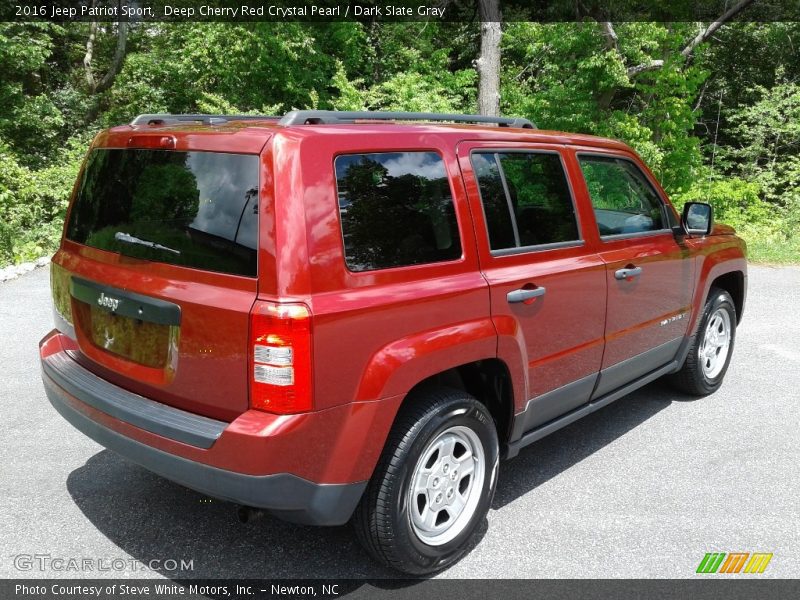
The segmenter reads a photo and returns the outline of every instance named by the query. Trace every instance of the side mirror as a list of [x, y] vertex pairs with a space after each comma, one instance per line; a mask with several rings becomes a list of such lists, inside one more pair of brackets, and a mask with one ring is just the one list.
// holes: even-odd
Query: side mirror
[[707, 235], [711, 232], [713, 225], [713, 209], [710, 204], [697, 202], [688, 202], [683, 206], [682, 221], [682, 225], [685, 232], [690, 235]]

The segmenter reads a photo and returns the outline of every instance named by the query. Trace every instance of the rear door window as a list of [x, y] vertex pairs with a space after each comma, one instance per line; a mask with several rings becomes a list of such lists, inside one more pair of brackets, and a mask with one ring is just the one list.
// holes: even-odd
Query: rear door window
[[551, 152], [516, 152], [477, 152], [472, 154], [472, 164], [478, 183], [490, 241], [490, 248], [494, 251], [572, 243], [581, 240], [573, 201], [566, 175], [559, 155]]
[[132, 149], [95, 149], [89, 156], [81, 185], [70, 214], [66, 235], [69, 240], [89, 246], [138, 258], [199, 269], [252, 277], [257, 276], [258, 218], [258, 185], [259, 157], [255, 155], [203, 152], [186, 152]]
[[341, 155], [335, 159], [338, 199], [346, 265], [352, 271], [365, 271], [446, 261], [460, 258], [462, 253], [457, 222], [450, 185], [442, 158], [434, 152], [388, 152], [380, 153]]

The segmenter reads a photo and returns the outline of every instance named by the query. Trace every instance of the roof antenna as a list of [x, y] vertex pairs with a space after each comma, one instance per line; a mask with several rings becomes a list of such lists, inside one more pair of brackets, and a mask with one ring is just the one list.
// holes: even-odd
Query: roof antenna
[[716, 122], [715, 132], [713, 144], [712, 156], [711, 167], [711, 171], [709, 175], [709, 180], [714, 176], [714, 170], [715, 158], [717, 147], [717, 142], [721, 110], [721, 103], [723, 92], [721, 89], [719, 96], [718, 105], [718, 112]]

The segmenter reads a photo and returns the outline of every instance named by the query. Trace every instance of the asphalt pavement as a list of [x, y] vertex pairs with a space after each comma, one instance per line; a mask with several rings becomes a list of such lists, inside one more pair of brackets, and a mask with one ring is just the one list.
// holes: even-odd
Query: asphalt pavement
[[[800, 268], [751, 267], [748, 302], [727, 379], [718, 393], [703, 399], [687, 398], [658, 381], [523, 450], [517, 458], [502, 464], [496, 498], [474, 548], [463, 560], [438, 576], [448, 578], [691, 578], [706, 552], [773, 552], [773, 557], [762, 577], [798, 577], [800, 567]], [[321, 528], [297, 526], [269, 518], [244, 525], [237, 522], [234, 507], [168, 482], [100, 447], [67, 424], [47, 402], [40, 379], [37, 342], [52, 326], [47, 267], [0, 285], [0, 577], [251, 577], [384, 578], [395, 574], [374, 564], [358, 545], [349, 527]]]

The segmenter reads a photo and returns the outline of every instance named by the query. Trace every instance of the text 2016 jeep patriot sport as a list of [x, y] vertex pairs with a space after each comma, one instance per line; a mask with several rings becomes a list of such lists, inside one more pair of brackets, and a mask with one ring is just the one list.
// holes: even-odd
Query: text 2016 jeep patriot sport
[[691, 202], [679, 217], [650, 171], [626, 144], [606, 139], [538, 130], [523, 119], [431, 114], [295, 111], [281, 118], [195, 115], [146, 115], [97, 135], [77, 181], [51, 276], [56, 325], [39, 346], [44, 384], [51, 403], [69, 422], [97, 442], [163, 476], [195, 490], [304, 524], [337, 525], [352, 520], [364, 547], [381, 562], [408, 573], [428, 573], [456, 561], [489, 509], [497, 481], [499, 458], [516, 456], [520, 448], [666, 374], [691, 395], [715, 392], [726, 373], [746, 295], [745, 245], [728, 226], [713, 224], [710, 205]]

